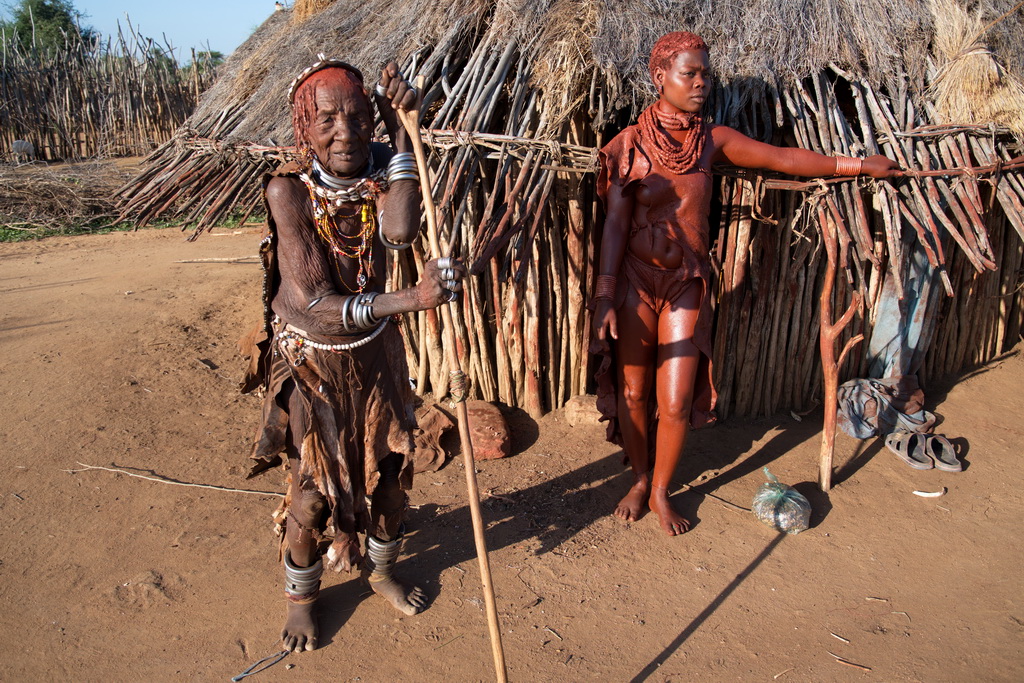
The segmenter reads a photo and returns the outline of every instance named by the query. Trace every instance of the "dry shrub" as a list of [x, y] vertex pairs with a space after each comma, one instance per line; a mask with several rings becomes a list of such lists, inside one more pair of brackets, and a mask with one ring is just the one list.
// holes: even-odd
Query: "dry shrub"
[[116, 222], [118, 213], [114, 206], [113, 193], [137, 171], [137, 167], [122, 160], [104, 160], [75, 163], [47, 164], [41, 162], [17, 166], [0, 166], [0, 226], [28, 230], [57, 231], [94, 225], [98, 222]]

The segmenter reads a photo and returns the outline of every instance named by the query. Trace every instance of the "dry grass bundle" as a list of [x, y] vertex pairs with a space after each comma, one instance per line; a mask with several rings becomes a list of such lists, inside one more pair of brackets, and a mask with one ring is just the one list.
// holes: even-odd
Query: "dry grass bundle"
[[554, 2], [543, 22], [543, 28], [529, 51], [532, 70], [531, 87], [541, 94], [540, 110], [551, 113], [539, 134], [543, 137], [555, 137], [565, 123], [588, 96], [594, 66], [589, 43], [596, 27], [597, 15], [595, 4], [586, 0], [559, 0]]
[[741, 3], [723, 3], [705, 0], [684, 3], [670, 0], [619, 0], [600, 4], [593, 44], [594, 57], [609, 85], [609, 102], [615, 107], [630, 107], [634, 116], [656, 96], [647, 70], [647, 56], [656, 39], [668, 31], [687, 30], [701, 35], [710, 46], [713, 65], [721, 83], [742, 82], [743, 101], [760, 98], [773, 88], [783, 88], [834, 63], [876, 87], [883, 87], [893, 92], [902, 91], [909, 81], [911, 91], [923, 91], [931, 17], [920, 0], [824, 0], [812, 3], [796, 3], [773, 0], [751, 0]]
[[984, 35], [991, 19], [982, 15], [980, 8], [971, 12], [952, 0], [930, 0], [930, 6], [935, 16], [934, 48], [939, 68], [929, 91], [941, 120], [945, 122], [991, 123], [1011, 129], [1019, 138], [1024, 139], [1024, 80], [1009, 72], [987, 45]]
[[19, 230], [52, 232], [93, 225], [99, 222], [114, 223], [118, 216], [112, 196], [116, 189], [125, 183], [138, 170], [136, 166], [108, 160], [55, 165], [33, 164], [18, 166], [0, 166], [0, 227]]
[[308, 18], [318, 13], [330, 5], [335, 0], [296, 0], [293, 7], [293, 20], [297, 22], [305, 21]]

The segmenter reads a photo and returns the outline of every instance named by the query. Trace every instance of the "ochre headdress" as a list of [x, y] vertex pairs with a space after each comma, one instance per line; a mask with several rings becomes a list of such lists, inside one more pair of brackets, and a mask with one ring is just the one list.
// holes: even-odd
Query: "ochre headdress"
[[315, 118], [316, 112], [316, 92], [320, 86], [330, 84], [359, 94], [369, 104], [361, 71], [355, 67], [341, 60], [326, 58], [321, 54], [316, 62], [302, 72], [289, 86], [288, 99], [292, 107], [292, 115], [296, 146], [300, 152], [310, 143], [305, 133]]
[[653, 81], [655, 69], [659, 68], [667, 70], [675, 56], [681, 52], [691, 50], [702, 50], [709, 51], [709, 47], [701, 37], [691, 32], [671, 32], [660, 37], [651, 50], [649, 61], [649, 72]]

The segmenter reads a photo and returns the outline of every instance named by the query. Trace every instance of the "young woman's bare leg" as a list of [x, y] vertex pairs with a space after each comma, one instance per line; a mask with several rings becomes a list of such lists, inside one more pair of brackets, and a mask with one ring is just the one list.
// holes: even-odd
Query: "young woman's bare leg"
[[624, 303], [617, 311], [618, 337], [616, 344], [616, 353], [619, 393], [618, 402], [618, 418], [626, 455], [632, 471], [634, 482], [630, 490], [617, 506], [613, 514], [626, 521], [635, 521], [642, 515], [650, 492], [650, 467], [648, 447], [648, 402], [654, 374], [653, 367], [657, 345], [657, 316], [631, 288]]
[[672, 305], [662, 312], [659, 321], [659, 342], [657, 356], [657, 396], [659, 417], [654, 470], [648, 504], [657, 515], [663, 530], [671, 536], [685, 533], [691, 524], [673, 508], [668, 497], [668, 490], [685, 446], [689, 428], [694, 386], [701, 355], [693, 340], [703, 288], [700, 282], [692, 282]]

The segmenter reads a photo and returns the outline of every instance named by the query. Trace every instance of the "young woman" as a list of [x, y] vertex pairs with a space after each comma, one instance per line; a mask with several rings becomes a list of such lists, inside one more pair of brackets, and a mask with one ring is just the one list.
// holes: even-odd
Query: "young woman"
[[[708, 216], [712, 191], [711, 167], [715, 162], [804, 176], [867, 175], [877, 178], [891, 177], [899, 166], [880, 155], [862, 159], [824, 156], [808, 150], [778, 147], [758, 142], [730, 128], [705, 122], [700, 113], [711, 89], [709, 48], [700, 37], [688, 32], [674, 32], [660, 38], [652, 50], [648, 69], [661, 97], [640, 115], [638, 123], [625, 129], [601, 151], [602, 168], [597, 187], [606, 211], [595, 297], [594, 329], [602, 359], [598, 372], [598, 407], [609, 422], [609, 440], [622, 444], [635, 479], [614, 513], [625, 521], [636, 521], [648, 507], [657, 514], [663, 531], [672, 536], [687, 532], [690, 523], [670, 505], [668, 490], [690, 428], [711, 423], [716, 396], [711, 377], [711, 332], [709, 239]], [[652, 428], [655, 406], [658, 426], [654, 435]], [[652, 473], [650, 441], [654, 440]]]

